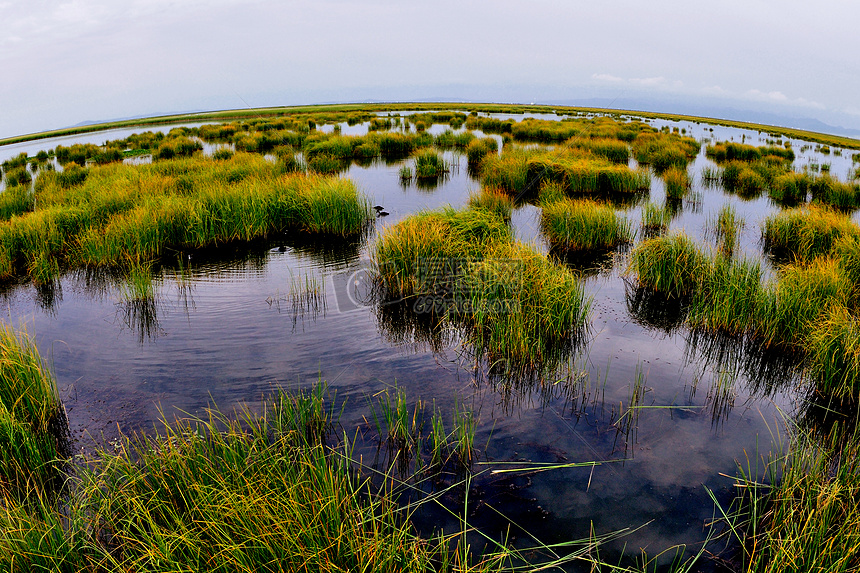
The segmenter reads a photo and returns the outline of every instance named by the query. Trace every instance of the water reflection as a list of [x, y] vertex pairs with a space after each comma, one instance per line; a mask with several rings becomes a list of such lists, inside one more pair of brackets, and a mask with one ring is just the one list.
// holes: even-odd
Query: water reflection
[[650, 329], [660, 330], [668, 334], [681, 326], [686, 319], [690, 302], [689, 297], [677, 297], [656, 291], [625, 279], [625, 299], [628, 313], [633, 321]]

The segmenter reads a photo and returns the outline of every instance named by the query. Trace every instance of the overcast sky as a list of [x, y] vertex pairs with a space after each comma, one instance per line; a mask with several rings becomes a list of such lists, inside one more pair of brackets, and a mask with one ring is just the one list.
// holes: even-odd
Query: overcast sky
[[860, 2], [826, 0], [816, 3], [787, 0], [768, 2], [725, 0], [719, 2], [616, 0], [601, 2], [557, 1], [414, 1], [92, 0], [0, 0], [0, 137], [68, 126], [81, 122], [184, 111], [365, 100], [467, 99], [477, 101], [523, 102], [596, 98], [704, 103], [725, 108], [769, 110], [783, 115], [816, 118], [836, 126], [860, 128]]

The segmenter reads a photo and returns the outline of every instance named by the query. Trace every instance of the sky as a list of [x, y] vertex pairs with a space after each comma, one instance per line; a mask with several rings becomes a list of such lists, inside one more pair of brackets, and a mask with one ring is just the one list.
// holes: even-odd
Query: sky
[[668, 107], [684, 114], [717, 108], [722, 118], [742, 109], [815, 119], [834, 126], [860, 130], [860, 3], [825, 0], [819, 2], [735, 0], [716, 2], [643, 0], [568, 1], [440, 1], [72, 0], [0, 0], [0, 138], [89, 122], [180, 112], [336, 102], [454, 100], [496, 102], [639, 103], [640, 107]]

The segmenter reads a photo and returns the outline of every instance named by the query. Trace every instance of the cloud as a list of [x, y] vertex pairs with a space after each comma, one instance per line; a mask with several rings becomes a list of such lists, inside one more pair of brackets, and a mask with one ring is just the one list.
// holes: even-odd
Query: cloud
[[628, 80], [630, 84], [643, 87], [653, 87], [667, 84], [666, 83], [666, 79], [662, 75], [657, 77], [641, 78], [631, 78]]
[[817, 102], [800, 97], [795, 99], [790, 98], [780, 91], [772, 91], [766, 92], [756, 89], [751, 89], [741, 95], [747, 99], [759, 101], [804, 107], [822, 110], [826, 109], [825, 106]]
[[598, 74], [596, 73], [591, 76], [593, 80], [615, 83], [622, 83], [626, 81], [624, 79], [613, 75], [602, 73]]

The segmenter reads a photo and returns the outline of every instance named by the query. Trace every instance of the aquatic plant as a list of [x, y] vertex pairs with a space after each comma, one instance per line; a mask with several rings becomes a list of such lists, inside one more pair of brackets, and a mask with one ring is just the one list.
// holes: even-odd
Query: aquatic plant
[[487, 137], [473, 139], [466, 148], [467, 161], [469, 166], [476, 168], [487, 155], [494, 154], [498, 151], [498, 143], [495, 138]]
[[29, 185], [32, 181], [32, 176], [26, 167], [16, 167], [6, 170], [5, 177], [5, 182], [7, 187], [20, 186], [24, 186]]
[[91, 168], [84, 182], [66, 187], [59, 172], [40, 177], [35, 196], [36, 208], [22, 216], [0, 223], [0, 274], [8, 277], [24, 271], [40, 282], [46, 282], [58, 273], [60, 266], [96, 265], [123, 266], [126, 260], [149, 260], [157, 258], [168, 248], [196, 248], [219, 242], [250, 239], [286, 229], [312, 233], [346, 236], [360, 234], [370, 219], [370, 207], [350, 181], [297, 174], [281, 175], [279, 167], [259, 158], [238, 153], [232, 160], [216, 161], [204, 157], [161, 162], [139, 166], [113, 165]]
[[[740, 547], [740, 565], [744, 571], [775, 573], [790, 571], [852, 571], [860, 558], [860, 486], [858, 482], [860, 453], [856, 432], [846, 432], [839, 426], [820, 438], [812, 430], [792, 426], [790, 439], [791, 447], [771, 455], [764, 468], [751, 462], [738, 468], [737, 487], [738, 496], [730, 508], [720, 508], [729, 532]], [[764, 480], [755, 474], [764, 469]]]
[[802, 350], [806, 347], [810, 334], [823, 315], [833, 305], [846, 307], [854, 286], [839, 266], [838, 261], [828, 258], [819, 258], [806, 265], [793, 264], [782, 267], [774, 287], [761, 290], [755, 336], [766, 346], [778, 345]]
[[686, 169], [675, 167], [669, 167], [663, 171], [662, 176], [664, 180], [667, 199], [676, 201], [683, 198], [689, 190], [690, 186], [690, 181]]
[[791, 172], [775, 177], [768, 189], [768, 193], [769, 197], [782, 206], [795, 206], [806, 201], [810, 181], [807, 174]]
[[835, 242], [843, 237], [860, 235], [860, 228], [842, 213], [822, 207], [811, 206], [803, 208], [786, 210], [767, 218], [763, 224], [762, 235], [764, 251], [780, 258], [795, 257], [803, 261], [808, 261], [818, 256], [828, 253]]
[[611, 206], [588, 200], [566, 200], [544, 205], [541, 221], [542, 228], [554, 248], [567, 252], [600, 249], [609, 249], [632, 240], [632, 226], [623, 216], [619, 216]]
[[737, 241], [737, 237], [744, 224], [743, 218], [739, 217], [735, 209], [732, 205], [726, 204], [720, 208], [716, 216], [709, 224], [718, 243], [720, 252], [727, 258], [731, 258], [734, 253]]
[[449, 171], [449, 166], [443, 158], [441, 154], [431, 149], [425, 149], [416, 153], [414, 158], [415, 172], [416, 179], [430, 179], [439, 178]]
[[514, 205], [512, 200], [509, 195], [499, 190], [488, 188], [482, 188], [480, 192], [470, 194], [468, 204], [471, 209], [482, 209], [490, 211], [499, 217], [506, 220], [510, 220]]
[[55, 489], [63, 484], [62, 470], [69, 454], [68, 427], [65, 410], [60, 400], [55, 379], [42, 360], [33, 342], [24, 334], [18, 334], [7, 324], [0, 327], [0, 488], [16, 495], [26, 495], [33, 490], [48, 492], [46, 488]]
[[671, 221], [672, 217], [671, 211], [663, 207], [652, 202], [647, 202], [642, 209], [642, 218], [641, 225], [643, 232], [646, 237], [651, 237], [661, 234], [666, 231]]
[[680, 233], [649, 239], [638, 244], [632, 251], [629, 271], [635, 274], [641, 285], [671, 296], [678, 297], [691, 294], [700, 288], [708, 270], [707, 258], [687, 235]]

